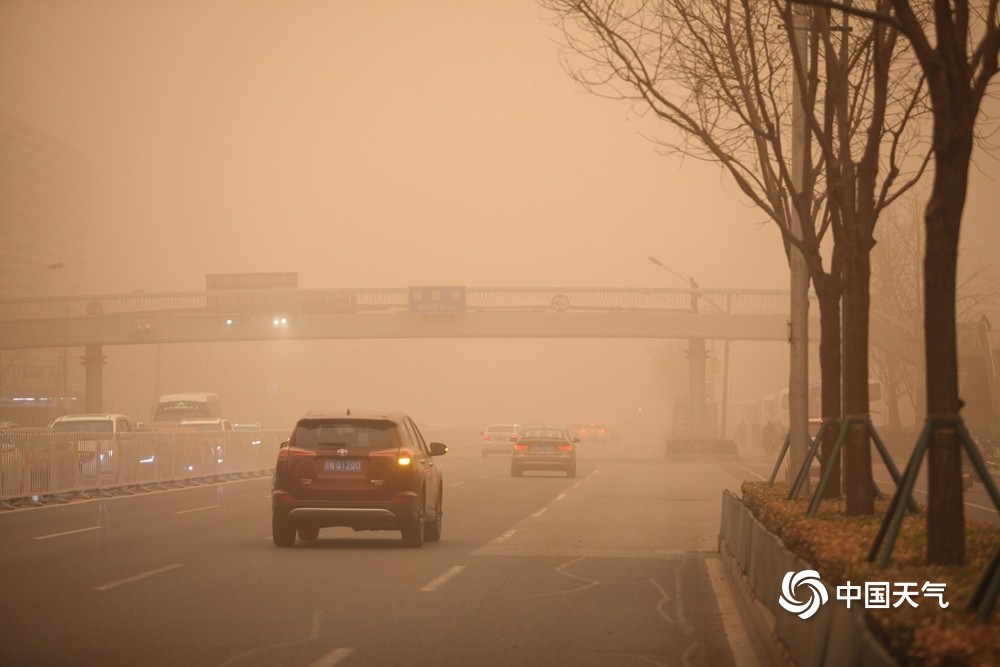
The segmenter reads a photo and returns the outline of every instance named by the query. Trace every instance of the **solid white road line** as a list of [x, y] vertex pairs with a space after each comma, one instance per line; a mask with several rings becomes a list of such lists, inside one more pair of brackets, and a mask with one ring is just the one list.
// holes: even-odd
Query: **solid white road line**
[[711, 557], [704, 559], [708, 574], [719, 608], [725, 634], [736, 664], [748, 667], [761, 667], [758, 659], [751, 640], [742, 622], [737, 603], [732, 593], [731, 586], [722, 562], [719, 557]]
[[186, 510], [176, 511], [175, 514], [183, 514], [201, 511], [211, 509], [215, 509], [220, 507], [220, 505], [216, 504], [217, 505], [205, 506]]
[[350, 654], [354, 650], [350, 648], [338, 648], [330, 651], [309, 665], [309, 667], [332, 667], [340, 662]]
[[178, 563], [151, 570], [143, 573], [95, 587], [94, 590], [101, 591], [106, 591], [122, 585], [134, 582], [158, 574], [180, 568], [182, 565]]
[[68, 535], [98, 530], [102, 527], [100, 526], [94, 526], [92, 527], [84, 528], [68, 531], [53, 534], [49, 534], [35, 537], [32, 539], [41, 540]]
[[427, 592], [432, 592], [437, 590], [452, 578], [461, 572], [465, 566], [453, 566], [447, 571], [424, 586], [419, 590]]
[[564, 493], [561, 493], [553, 500], [558, 501], [559, 501], [563, 499], [568, 495]]

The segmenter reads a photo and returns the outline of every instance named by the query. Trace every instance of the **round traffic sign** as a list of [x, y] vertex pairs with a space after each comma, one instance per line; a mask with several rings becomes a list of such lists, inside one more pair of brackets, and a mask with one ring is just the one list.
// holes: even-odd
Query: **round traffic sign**
[[554, 296], [551, 301], [551, 308], [557, 312], [563, 312], [567, 310], [570, 304], [568, 296], [561, 293]]

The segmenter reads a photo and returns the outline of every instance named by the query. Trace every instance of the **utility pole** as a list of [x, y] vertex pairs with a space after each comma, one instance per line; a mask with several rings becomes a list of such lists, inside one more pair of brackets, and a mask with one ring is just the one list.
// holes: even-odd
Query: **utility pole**
[[[803, 254], [797, 246], [790, 244], [789, 253], [790, 275], [790, 317], [788, 337], [790, 348], [789, 402], [789, 464], [786, 477], [791, 482], [805, 459], [809, 444], [808, 421], [808, 300], [809, 278], [808, 268]], [[792, 46], [798, 55], [798, 63], [793, 80], [792, 141], [792, 165], [793, 197], [803, 191], [804, 170], [809, 158], [802, 85], [803, 69], [808, 61], [807, 44], [809, 10], [804, 4], [794, 3], [793, 10]], [[795, 238], [802, 239], [802, 224], [797, 207], [791, 206], [790, 231]]]
[[[707, 429], [706, 418], [706, 405], [708, 398], [706, 394], [706, 367], [708, 356], [705, 338], [689, 338], [688, 343], [689, 391], [688, 412], [690, 433], [689, 437], [696, 439], [706, 438], [712, 429]], [[648, 256], [648, 261], [657, 266], [668, 271], [688, 284], [691, 289], [691, 308], [693, 313], [697, 314], [699, 297], [698, 284], [693, 277], [685, 277], [661, 262], [656, 256]]]

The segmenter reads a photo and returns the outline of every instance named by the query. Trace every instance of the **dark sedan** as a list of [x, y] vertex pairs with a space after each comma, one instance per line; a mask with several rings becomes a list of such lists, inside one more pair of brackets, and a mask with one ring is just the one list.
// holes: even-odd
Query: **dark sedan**
[[576, 477], [576, 445], [580, 438], [571, 437], [564, 427], [526, 427], [518, 437], [512, 448], [511, 475], [515, 477], [521, 477], [524, 471], [533, 470], [565, 472], [568, 477]]

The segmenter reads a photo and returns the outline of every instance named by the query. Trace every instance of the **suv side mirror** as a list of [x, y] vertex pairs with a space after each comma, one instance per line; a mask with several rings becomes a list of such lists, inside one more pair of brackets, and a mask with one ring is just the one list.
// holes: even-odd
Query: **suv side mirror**
[[430, 450], [431, 456], [438, 456], [446, 454], [448, 452], [448, 448], [445, 444], [437, 442], [431, 442], [429, 446], [430, 446]]

